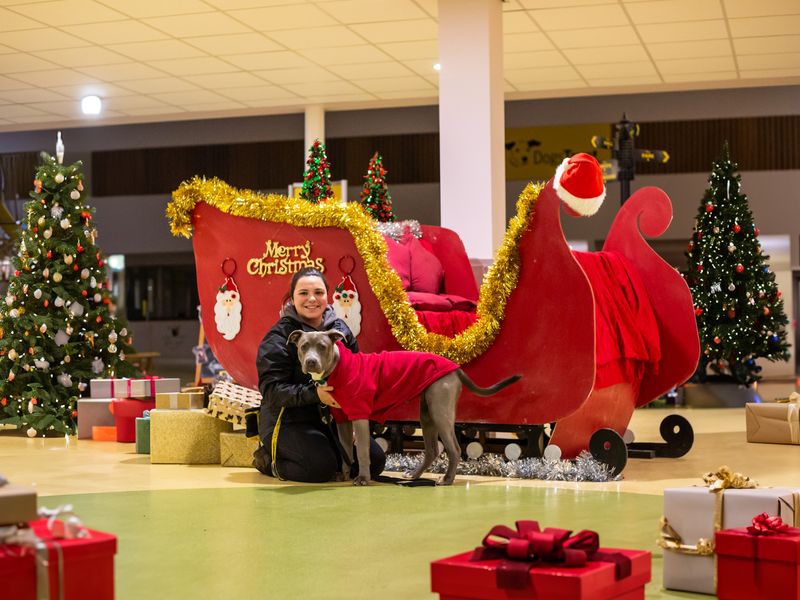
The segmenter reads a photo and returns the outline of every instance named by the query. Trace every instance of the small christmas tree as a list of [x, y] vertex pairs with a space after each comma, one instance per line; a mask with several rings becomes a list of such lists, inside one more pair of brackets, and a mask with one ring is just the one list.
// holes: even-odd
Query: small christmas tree
[[393, 213], [391, 199], [385, 179], [387, 172], [383, 165], [381, 156], [377, 151], [370, 161], [360, 198], [363, 206], [371, 217], [381, 222], [392, 222], [396, 220]]
[[86, 206], [81, 162], [65, 167], [43, 152], [43, 165], [37, 170], [32, 199], [25, 204], [26, 217], [19, 242], [18, 253], [13, 259], [15, 269], [4, 302], [0, 303], [0, 424], [12, 424], [27, 431], [28, 435], [74, 434], [76, 426], [76, 403], [92, 377], [137, 375], [136, 369], [124, 360], [124, 353], [132, 351], [126, 323], [112, 315], [114, 299], [109, 293], [102, 255], [95, 243], [97, 232], [92, 222], [93, 208]]
[[331, 182], [330, 165], [327, 158], [324, 145], [317, 138], [309, 149], [309, 154], [300, 197], [314, 203], [323, 202], [333, 197], [333, 192], [331, 186]]
[[731, 161], [727, 141], [720, 159], [714, 162], [708, 188], [703, 197], [687, 252], [688, 264], [687, 280], [693, 295], [701, 348], [698, 376], [703, 381], [708, 368], [717, 375], [732, 377], [738, 383], [748, 385], [758, 380], [761, 369], [755, 359], [765, 358], [771, 361], [789, 360], [785, 329], [787, 322], [781, 295], [758, 240], [759, 231], [754, 223], [746, 195], [741, 192], [737, 165]]

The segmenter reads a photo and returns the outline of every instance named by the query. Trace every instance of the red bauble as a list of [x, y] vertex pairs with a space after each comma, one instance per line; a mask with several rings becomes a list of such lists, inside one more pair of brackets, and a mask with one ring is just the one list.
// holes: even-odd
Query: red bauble
[[87, 290], [82, 290], [81, 293], [82, 296], [85, 297], [89, 294], [88, 293]]
[[765, 315], [769, 315], [770, 313], [770, 309], [768, 307], [764, 307], [763, 310], [763, 314]]
[[733, 227], [733, 231], [736, 233], [740, 233], [741, 229], [741, 227], [737, 222]]
[[84, 251], [84, 247], [79, 243], [76, 245], [76, 249], [78, 253], [82, 253]]
[[714, 208], [714, 205], [710, 203], [709, 203], [705, 205], [705, 208], [706, 212], [712, 212]]
[[38, 227], [36, 226], [33, 227], [33, 232], [36, 233], [38, 233]]
[[744, 271], [744, 267], [741, 263], [736, 265], [736, 270], [738, 273], [742, 273]]
[[43, 303], [43, 304], [46, 309], [49, 305], [49, 302], [46, 298]]
[[703, 309], [699, 307], [695, 309], [695, 314], [698, 316], [702, 315], [704, 311], [703, 310]]
[[48, 250], [47, 254], [47, 258], [50, 259], [52, 259], [52, 251], [50, 250]]
[[697, 265], [697, 270], [698, 272], [702, 272], [703, 268], [703, 265]]
[[96, 318], [96, 321], [98, 324], [102, 322], [102, 317], [98, 315]]
[[79, 267], [78, 268], [78, 264], [74, 264], [73, 266], [73, 270], [76, 271], [78, 271]]
[[110, 299], [106, 297], [107, 298], [103, 298], [103, 303], [107, 305], [111, 304], [110, 303]]
[[77, 410], [73, 410], [71, 413], [71, 414], [73, 418], [77, 418], [78, 414], [78, 412]]
[[729, 310], [728, 313], [728, 317], [731, 319], [735, 318], [736, 314], [735, 310]]
[[688, 245], [688, 248], [690, 251], [694, 249], [694, 244], [691, 240]]
[[714, 341], [715, 344], [719, 344], [721, 343], [721, 339], [717, 336], [715, 336]]
[[776, 298], [780, 298], [782, 295], [782, 293], [779, 289], [776, 293]]
[[19, 270], [15, 270], [15, 276], [19, 278], [20, 272]]
[[755, 227], [754, 232], [755, 236], [759, 236], [760, 232], [760, 229], [757, 227]]

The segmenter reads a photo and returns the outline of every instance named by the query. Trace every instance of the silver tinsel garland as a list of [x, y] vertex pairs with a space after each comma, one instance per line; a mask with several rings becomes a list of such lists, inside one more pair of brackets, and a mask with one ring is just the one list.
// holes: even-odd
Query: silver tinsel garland
[[421, 227], [419, 222], [415, 220], [405, 220], [396, 222], [375, 222], [375, 228], [382, 234], [390, 237], [399, 243], [405, 235], [407, 230], [418, 239], [422, 237]]
[[[621, 479], [621, 475], [613, 475], [610, 468], [597, 460], [587, 451], [583, 451], [575, 460], [535, 458], [526, 458], [514, 460], [507, 460], [500, 454], [483, 454], [477, 459], [464, 460], [459, 464], [457, 473], [463, 475], [473, 475], [557, 481], [577, 481], [600, 482], [617, 481]], [[386, 456], [386, 471], [406, 472], [417, 467], [422, 460], [422, 453], [402, 454], [393, 453]], [[444, 473], [448, 463], [446, 455], [441, 454], [427, 471], [431, 473]]]

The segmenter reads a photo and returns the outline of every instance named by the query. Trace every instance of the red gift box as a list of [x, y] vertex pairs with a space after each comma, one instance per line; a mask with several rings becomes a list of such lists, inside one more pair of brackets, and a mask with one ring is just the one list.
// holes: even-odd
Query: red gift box
[[[110, 534], [88, 529], [88, 537], [72, 539], [54, 539], [47, 526], [47, 519], [42, 519], [29, 523], [35, 534], [46, 544], [48, 553], [47, 562], [47, 568], [50, 600], [114, 600], [114, 557], [117, 547], [116, 537]], [[35, 549], [11, 544], [0, 545], [0, 598], [19, 600], [37, 600], [37, 558]]]
[[471, 560], [472, 551], [432, 562], [431, 567], [432, 591], [440, 594], [440, 600], [546, 599], [551, 600], [644, 600], [644, 585], [651, 580], [651, 553], [647, 551], [603, 548], [602, 552], [617, 552], [631, 559], [632, 574], [617, 581], [613, 562], [590, 562], [581, 567], [547, 566], [535, 566], [529, 570], [530, 585], [524, 589], [504, 589], [497, 586], [496, 573], [500, 560]]
[[143, 416], [144, 411], [155, 409], [155, 401], [147, 401], [135, 399], [115, 399], [112, 403], [111, 408], [115, 418], [115, 423], [117, 430], [117, 442], [130, 442], [132, 443], [136, 441], [136, 434], [135, 419]]
[[753, 535], [747, 531], [753, 528], [736, 528], [718, 531], [715, 536], [715, 543], [717, 555], [717, 594], [721, 600], [765, 600], [800, 599], [800, 528], [787, 528], [780, 532], [770, 535]]

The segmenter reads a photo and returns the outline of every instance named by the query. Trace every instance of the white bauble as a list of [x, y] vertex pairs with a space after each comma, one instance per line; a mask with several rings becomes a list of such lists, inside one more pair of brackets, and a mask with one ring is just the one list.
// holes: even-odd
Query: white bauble
[[49, 278], [49, 269], [47, 268], [46, 267], [43, 271], [43, 275], [46, 279]]
[[55, 272], [53, 275], [53, 281], [57, 283], [61, 282], [63, 278], [62, 274], [59, 272]]
[[62, 346], [68, 343], [69, 339], [69, 335], [63, 330], [59, 329], [54, 337], [55, 342], [58, 346]]
[[59, 173], [55, 175], [54, 180], [55, 178], [56, 183], [60, 184], [64, 182], [65, 178], [63, 174], [61, 173]]
[[34, 359], [34, 364], [37, 369], [44, 371], [48, 369], [50, 365], [49, 361], [48, 361], [44, 359]]
[[51, 209], [51, 216], [55, 219], [60, 219], [63, 214], [64, 211], [62, 207], [60, 207], [56, 202]]
[[82, 269], [80, 275], [81, 279], [86, 279], [89, 277], [90, 273], [90, 272], [87, 268], [83, 268], [85, 269]]
[[47, 325], [43, 323], [39, 329], [41, 333], [45, 333], [47, 330]]
[[64, 301], [63, 298], [59, 297], [56, 297], [55, 301], [54, 299], [54, 304], [55, 306], [60, 308], [61, 307], [64, 305]]
[[69, 355], [65, 355], [64, 358], [64, 362], [66, 363], [70, 363], [71, 361], [71, 356]]
[[103, 372], [105, 366], [102, 360], [98, 358], [96, 358], [92, 363], [92, 370], [95, 374], [99, 374]]
[[64, 260], [65, 264], [70, 265], [73, 261], [73, 255], [67, 254], [65, 255], [64, 256]]
[[49, 239], [52, 235], [52, 233], [53, 233], [51, 228], [47, 228], [43, 233], [43, 235], [45, 239]]
[[69, 335], [71, 336], [73, 332], [73, 329], [71, 325], [67, 325], [65, 329], [65, 332]]
[[113, 331], [108, 335], [108, 339], [110, 343], [114, 343], [117, 341], [118, 337], [116, 332]]
[[8, 353], [8, 356], [10, 360], [14, 361], [18, 358], [18, 354], [14, 348], [11, 348]]
[[97, 303], [99, 303], [102, 299], [102, 298], [101, 294], [97, 293], [93, 296], [94, 301]]
[[29, 438], [33, 438], [36, 437], [37, 433], [35, 429], [31, 427], [26, 432], [26, 433]]
[[75, 317], [79, 317], [83, 315], [85, 309], [83, 305], [79, 302], [75, 301], [70, 304], [69, 310]]
[[29, 400], [28, 406], [27, 408], [29, 413], [33, 413], [35, 405], [34, 404], [32, 400], [30, 402]]
[[126, 328], [122, 328], [119, 333], [120, 335], [124, 337], [127, 336], [127, 332], [128, 333]]
[[117, 346], [113, 343], [108, 346], [109, 353], [116, 353], [117, 351]]
[[[40, 299], [42, 295], [42, 290], [40, 289], [36, 289], [33, 294], [33, 295], [36, 299]], [[54, 275], [54, 279], [55, 281], [55, 277]]]
[[61, 373], [57, 378], [58, 383], [65, 387], [71, 387], [72, 383], [71, 376], [67, 373]]
[[77, 190], [73, 190], [70, 194], [70, 198], [73, 200], [78, 200], [80, 197], [80, 192]]
[[64, 218], [59, 223], [62, 229], [68, 229], [71, 227], [71, 223], [68, 218]]
[[8, 307], [12, 306], [14, 300], [13, 296], [9, 294], [9, 295], [6, 296], [5, 301]]
[[78, 385], [78, 389], [82, 392], [86, 390], [87, 386], [87, 384], [83, 382], [80, 382]]
[[11, 309], [9, 312], [9, 316], [12, 318], [17, 318], [19, 315], [19, 313], [17, 309]]
[[97, 286], [97, 281], [95, 277], [91, 277], [90, 281], [90, 285], [92, 288], [96, 288]]
[[119, 355], [120, 360], [124, 361], [125, 359], [125, 357], [124, 352], [120, 352]]

